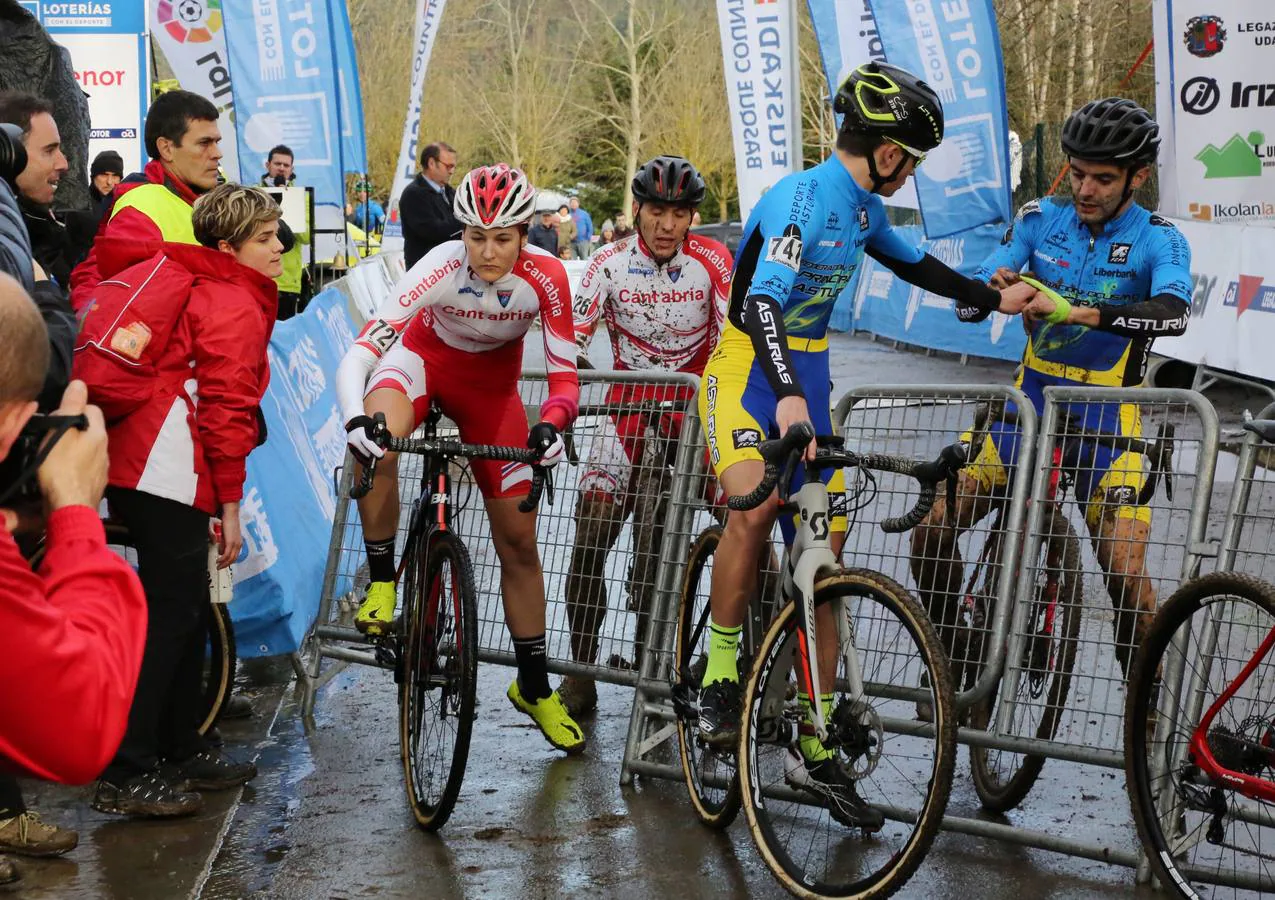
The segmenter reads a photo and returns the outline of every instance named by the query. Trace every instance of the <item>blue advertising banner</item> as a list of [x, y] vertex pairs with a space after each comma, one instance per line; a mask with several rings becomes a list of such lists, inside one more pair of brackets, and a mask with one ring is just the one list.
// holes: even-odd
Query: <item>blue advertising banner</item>
[[330, 9], [340, 92], [340, 104], [342, 152], [344, 172], [365, 174], [368, 169], [363, 109], [356, 53], [346, 0], [330, 0]]
[[[995, 313], [980, 324], [961, 324], [956, 317], [953, 301], [927, 292], [900, 279], [869, 256], [865, 257], [858, 274], [859, 281], [841, 294], [830, 324], [837, 330], [862, 330], [884, 337], [923, 347], [984, 357], [1011, 360], [1021, 359], [1027, 337], [1018, 318]], [[924, 250], [966, 275], [971, 275], [996, 248], [1004, 231], [1003, 227], [987, 225], [937, 240], [925, 240], [918, 226], [895, 228], [905, 242], [914, 242]]]
[[282, 142], [293, 150], [298, 182], [315, 189], [315, 223], [317, 228], [343, 230], [344, 187], [340, 111], [337, 89], [336, 45], [328, 3], [317, 0], [224, 0], [225, 32], [233, 86], [239, 156], [242, 161], [264, 159], [270, 148]]
[[302, 315], [276, 325], [269, 347], [271, 381], [262, 404], [269, 440], [249, 455], [241, 514], [244, 548], [233, 568], [235, 587], [230, 609], [236, 629], [239, 655], [247, 657], [295, 652], [317, 612], [335, 509], [333, 470], [344, 462], [346, 444], [345, 431], [331, 376], [356, 335], [345, 295], [332, 288], [314, 297]]
[[1009, 170], [1008, 125], [1002, 55], [992, 0], [871, 0], [877, 28], [888, 61], [918, 74], [934, 88], [944, 104], [945, 138], [916, 172], [915, 178], [926, 234], [933, 238], [948, 236], [985, 223], [1008, 222], [1012, 218]]

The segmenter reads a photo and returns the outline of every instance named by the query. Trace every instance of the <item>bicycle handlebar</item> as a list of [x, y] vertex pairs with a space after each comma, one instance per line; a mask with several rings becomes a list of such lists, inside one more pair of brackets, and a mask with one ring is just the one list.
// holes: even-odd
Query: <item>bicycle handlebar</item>
[[[373, 425], [364, 426], [369, 438], [385, 449], [401, 453], [449, 457], [462, 456], [468, 458], [524, 463], [532, 466], [532, 483], [526, 498], [519, 503], [519, 511], [530, 512], [538, 505], [541, 495], [547, 490], [548, 503], [553, 504], [553, 489], [548, 469], [539, 465], [539, 453], [530, 449], [496, 445], [470, 444], [452, 440], [432, 438], [393, 437], [388, 431], [383, 413], [375, 413]], [[378, 460], [374, 458], [363, 468], [363, 475], [359, 482], [351, 487], [350, 494], [351, 499], [360, 499], [372, 490]]]
[[[813, 462], [806, 463], [809, 469], [831, 466], [854, 466], [905, 475], [914, 478], [920, 485], [920, 494], [912, 509], [901, 516], [888, 518], [879, 524], [886, 533], [900, 533], [912, 529], [927, 516], [936, 499], [938, 484], [953, 477], [966, 461], [963, 449], [958, 444], [946, 446], [935, 460], [920, 462], [908, 458], [874, 453], [861, 455], [832, 446], [819, 447]], [[728, 505], [731, 509], [744, 510], [756, 508], [781, 484], [781, 501], [786, 502], [786, 492], [792, 469], [815, 434], [809, 423], [800, 423], [791, 427], [781, 439], [762, 442], [759, 448], [766, 468], [760, 484], [751, 493], [729, 498]], [[819, 438], [829, 444], [840, 444], [839, 439]]]

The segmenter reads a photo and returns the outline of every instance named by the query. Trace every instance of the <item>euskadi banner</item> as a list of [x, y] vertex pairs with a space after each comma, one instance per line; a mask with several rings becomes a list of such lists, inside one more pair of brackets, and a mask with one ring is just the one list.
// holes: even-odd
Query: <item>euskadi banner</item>
[[[828, 86], [829, 103], [835, 96], [838, 88], [856, 67], [870, 61], [886, 61], [870, 0], [808, 0], [808, 6]], [[919, 208], [913, 180], [909, 180], [893, 197], [883, 198], [886, 205], [912, 209]], [[839, 126], [841, 116], [837, 116]]]
[[415, 45], [407, 111], [396, 168], [389, 198], [388, 217], [382, 237], [381, 246], [383, 251], [402, 250], [403, 239], [398, 206], [403, 189], [414, 179], [417, 165], [417, 151], [423, 96], [423, 87], [433, 44], [439, 27], [446, 0], [418, 0], [415, 21]]
[[56, 42], [69, 51], [76, 81], [88, 97], [90, 128], [88, 155], [90, 161], [99, 153], [109, 150], [118, 152], [124, 161], [126, 172], [140, 170], [144, 162], [143, 122], [149, 99], [149, 69], [145, 37], [146, 21], [141, 2], [55, 2], [51, 0], [23, 0], [21, 5], [35, 16]]
[[764, 191], [785, 175], [801, 168], [800, 110], [796, 87], [796, 36], [794, 26], [794, 0], [771, 0], [762, 4], [752, 0], [719, 0], [717, 7], [732, 128], [741, 216], [744, 221]]
[[1009, 171], [1008, 124], [1002, 56], [992, 0], [870, 0], [887, 61], [919, 75], [937, 92], [944, 106], [945, 134], [943, 143], [931, 153], [914, 175], [926, 234], [933, 239], [961, 232], [979, 225], [1012, 220]]
[[152, 0], [150, 7], [150, 28], [152, 39], [164, 56], [182, 88], [206, 97], [218, 108], [220, 115], [218, 123], [222, 136], [220, 147], [223, 157], [221, 165], [231, 180], [254, 182], [260, 173], [252, 169], [245, 173], [240, 170], [234, 122], [234, 97], [227, 53], [221, 0]]
[[239, 154], [245, 168], [250, 160], [264, 160], [270, 148], [282, 142], [293, 150], [298, 183], [315, 188], [315, 228], [344, 232], [344, 185], [336, 49], [328, 3], [321, 0], [223, 0], [226, 40], [233, 83]]
[[1165, 132], [1160, 154], [1160, 207], [1166, 214], [1207, 222], [1275, 226], [1275, 5], [1269, 0], [1228, 0], [1224, 3], [1195, 0], [1159, 0], [1155, 7], [1157, 118]]

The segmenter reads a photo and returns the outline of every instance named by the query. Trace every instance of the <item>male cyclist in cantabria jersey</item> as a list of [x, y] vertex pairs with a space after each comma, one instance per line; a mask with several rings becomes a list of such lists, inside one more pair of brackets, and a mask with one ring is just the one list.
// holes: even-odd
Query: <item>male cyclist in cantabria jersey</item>
[[[1156, 336], [1183, 334], [1187, 325], [1192, 286], [1189, 243], [1173, 224], [1136, 204], [1132, 195], [1149, 177], [1161, 143], [1158, 126], [1144, 109], [1128, 99], [1108, 98], [1089, 103], [1067, 118], [1061, 145], [1070, 160], [1071, 199], [1045, 197], [1023, 206], [998, 247], [975, 275], [996, 288], [1022, 281], [1042, 288], [1022, 313], [1030, 335], [1016, 383], [1042, 413], [1044, 388], [1049, 385], [1137, 386], [1141, 383], [1152, 342]], [[1146, 478], [1142, 456], [1081, 442], [1081, 462], [1073, 483], [1115, 608], [1116, 655], [1125, 672], [1156, 607], [1156, 596], [1145, 569], [1145, 547], [1150, 531], [1150, 508], [1137, 502]], [[962, 471], [954, 529], [949, 526], [945, 501], [940, 500], [913, 536], [912, 570], [931, 617], [950, 641], [952, 632], [940, 625], [954, 620], [960, 573], [956, 536], [986, 515], [994, 491], [1007, 485], [1017, 452], [1018, 430], [1013, 424], [993, 423], [981, 447], [971, 448], [974, 464]], [[1115, 434], [1140, 435], [1139, 410], [1131, 403], [1065, 404], [1065, 412], [1081, 427]], [[965, 321], [985, 319], [985, 312], [958, 305], [958, 316]]]
[[[727, 496], [747, 495], [762, 479], [764, 466], [757, 446], [762, 439], [779, 437], [796, 423], [812, 423], [816, 434], [832, 434], [827, 327], [837, 297], [849, 283], [865, 251], [908, 282], [976, 308], [1017, 314], [1036, 292], [1023, 282], [999, 292], [985, 283], [966, 278], [899, 237], [889, 226], [881, 197], [894, 195], [943, 135], [943, 111], [937, 94], [924, 82], [899, 67], [870, 62], [853, 71], [837, 92], [833, 108], [844, 116], [833, 156], [814, 168], [784, 177], [761, 198], [748, 220], [737, 253], [724, 333], [705, 370], [699, 404], [714, 469]], [[758, 558], [779, 512], [773, 500], [751, 511], [731, 511], [716, 555], [710, 591], [711, 629], [709, 657], [699, 697], [699, 728], [707, 742], [728, 746], [737, 738], [740, 700], [736, 652], [748, 598], [755, 587]], [[880, 826], [881, 813], [862, 802], [851, 778], [813, 735], [802, 735], [788, 777], [795, 786], [838, 796], [838, 805], [853, 812], [864, 827]], [[817, 610], [820, 672], [823, 684], [831, 684], [838, 637], [830, 604]], [[844, 518], [832, 548], [840, 552], [845, 530]], [[792, 540], [792, 522], [784, 521], [785, 539]]]

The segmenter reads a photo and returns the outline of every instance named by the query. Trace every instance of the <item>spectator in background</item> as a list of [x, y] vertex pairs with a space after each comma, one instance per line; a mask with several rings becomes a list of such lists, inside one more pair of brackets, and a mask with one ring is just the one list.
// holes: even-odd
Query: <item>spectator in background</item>
[[576, 259], [587, 259], [591, 253], [594, 240], [594, 225], [590, 214], [580, 206], [579, 198], [573, 196], [569, 200], [570, 213], [576, 228], [577, 233], [573, 243]]
[[[226, 183], [211, 190], [193, 206], [192, 230], [201, 247], [101, 239], [96, 247], [104, 277], [140, 286], [128, 300], [135, 309], [155, 308], [153, 300], [170, 296], [184, 305], [157, 362], [154, 389], [140, 405], [110, 423], [109, 505], [134, 537], [150, 616], [143, 667], [123, 744], [97, 784], [92, 806], [100, 812], [139, 817], [169, 817], [195, 814], [202, 808], [201, 791], [232, 789], [256, 777], [256, 765], [231, 761], [199, 734], [201, 678], [208, 611], [207, 557], [210, 516], [221, 516], [222, 534], [218, 564], [222, 569], [238, 556], [242, 543], [239, 513], [248, 454], [260, 442], [259, 407], [268, 379], [267, 344], [274, 324], [282, 248], [276, 234], [281, 211], [272, 198], [259, 188]], [[118, 311], [100, 290], [84, 321], [77, 366], [93, 360], [90, 340], [113, 346]], [[110, 393], [115, 384], [90, 384], [89, 390]], [[187, 373], [175, 379], [162, 373]]]
[[537, 219], [531, 226], [528, 232], [528, 243], [542, 249], [555, 256], [558, 254], [558, 237], [555, 213], [551, 209], [540, 211]]
[[624, 212], [619, 212], [616, 217], [615, 226], [614, 239], [618, 241], [634, 233], [634, 229], [628, 224], [626, 216]]
[[599, 248], [614, 242], [616, 239], [615, 230], [615, 226], [611, 219], [606, 219], [601, 226], [599, 241]]
[[64, 289], [69, 284], [73, 252], [65, 224], [51, 210], [58, 184], [68, 167], [66, 158], [62, 152], [58, 127], [52, 116], [52, 106], [48, 101], [25, 92], [7, 91], [0, 93], [0, 121], [18, 126], [22, 131], [22, 140], [27, 159], [25, 169], [14, 179], [18, 200], [30, 239], [33, 257], [56, 283]]
[[98, 153], [92, 162], [90, 170], [90, 185], [91, 209], [100, 214], [104, 209], [116, 185], [122, 180], [124, 172], [122, 158], [118, 152], [108, 150]]
[[568, 205], [564, 204], [559, 208], [557, 229], [558, 235], [557, 251], [559, 258], [566, 260], [575, 258], [574, 249], [578, 233], [575, 222]]
[[457, 152], [445, 142], [427, 144], [421, 155], [421, 172], [404, 190], [400, 198], [399, 211], [404, 239], [404, 261], [408, 270], [431, 249], [447, 241], [459, 239], [462, 226], [453, 213], [454, 190], [449, 183], [457, 163]]
[[266, 171], [261, 180], [261, 186], [285, 187], [292, 186], [296, 177], [294, 169], [294, 153], [288, 146], [280, 144], [271, 149], [266, 161]]
[[[150, 161], [142, 173], [134, 173], [116, 186], [110, 206], [98, 228], [97, 238], [108, 236], [135, 243], [159, 242], [197, 244], [191, 223], [191, 207], [198, 197], [218, 184], [221, 134], [218, 125], [219, 111], [208, 99], [189, 91], [174, 90], [158, 96], [148, 110], [144, 130], [146, 148]], [[73, 271], [71, 281], [71, 306], [77, 310], [84, 306], [101, 279], [93, 249], [85, 260]]]
[[383, 231], [386, 218], [382, 205], [374, 199], [370, 199], [369, 192], [369, 183], [365, 180], [359, 180], [358, 185], [358, 196], [359, 202], [353, 213], [353, 224], [365, 232], [370, 234], [374, 233], [379, 234]]

